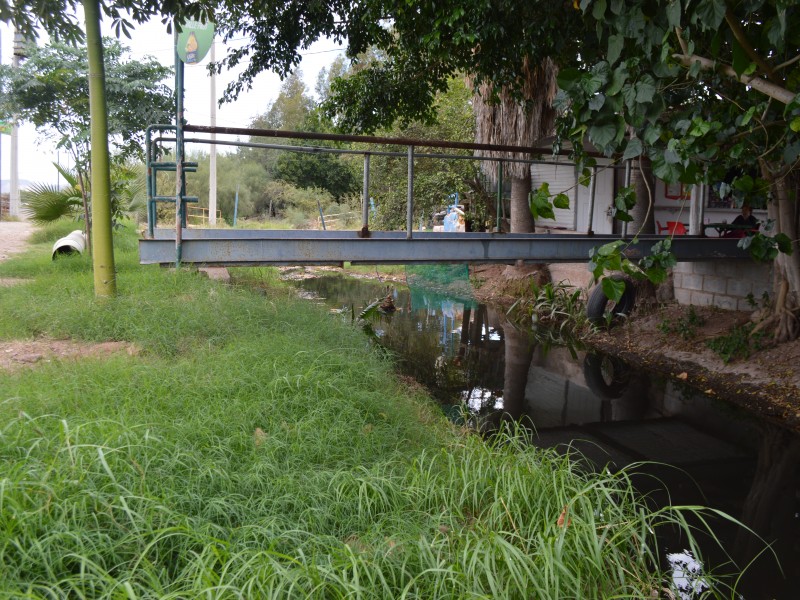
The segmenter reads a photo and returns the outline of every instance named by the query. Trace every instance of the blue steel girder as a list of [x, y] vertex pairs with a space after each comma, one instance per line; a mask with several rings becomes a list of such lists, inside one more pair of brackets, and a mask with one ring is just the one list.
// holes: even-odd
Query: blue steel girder
[[[372, 232], [369, 238], [360, 238], [357, 231], [241, 230], [184, 229], [182, 240], [182, 263], [222, 266], [268, 265], [307, 265], [338, 264], [344, 262], [367, 264], [469, 263], [513, 263], [518, 260], [534, 263], [573, 262], [587, 261], [591, 249], [618, 239], [612, 235], [457, 233], [432, 233], [414, 232], [412, 239], [406, 239], [406, 232]], [[738, 247], [736, 239], [707, 238], [698, 236], [680, 236], [673, 239], [672, 251], [679, 261], [706, 260], [712, 258], [743, 259], [750, 255]], [[157, 229], [153, 239], [140, 239], [140, 264], [172, 264], [175, 259], [175, 231]], [[629, 244], [624, 253], [631, 259], [637, 259], [648, 254], [653, 245], [665, 236], [640, 236], [636, 244]]]

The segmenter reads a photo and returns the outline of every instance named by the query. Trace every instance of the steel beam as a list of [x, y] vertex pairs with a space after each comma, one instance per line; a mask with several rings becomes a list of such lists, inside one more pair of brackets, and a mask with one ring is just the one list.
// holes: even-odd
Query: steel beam
[[[513, 263], [518, 260], [547, 263], [588, 261], [590, 249], [620, 238], [608, 235], [453, 233], [429, 233], [415, 232], [413, 239], [407, 240], [405, 232], [374, 232], [370, 238], [360, 238], [356, 231], [232, 230], [185, 229], [182, 241], [182, 262], [205, 265], [234, 266], [265, 264], [298, 264], [302, 265], [335, 264], [345, 262], [369, 264], [466, 263]], [[672, 250], [679, 261], [706, 260], [712, 258], [745, 259], [750, 255], [736, 245], [739, 240], [688, 236], [680, 236], [673, 239]], [[175, 254], [174, 231], [157, 230], [153, 239], [140, 239], [140, 264], [174, 264]], [[629, 258], [636, 259], [648, 254], [652, 245], [665, 236], [640, 236], [637, 244], [630, 244], [624, 252]]]

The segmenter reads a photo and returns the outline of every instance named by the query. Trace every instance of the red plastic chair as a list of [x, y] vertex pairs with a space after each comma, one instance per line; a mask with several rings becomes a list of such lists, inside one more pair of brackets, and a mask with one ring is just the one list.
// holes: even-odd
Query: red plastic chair
[[687, 231], [685, 225], [681, 222], [671, 221], [667, 221], [667, 230], [670, 235], [686, 235]]
[[658, 229], [658, 233], [661, 234], [665, 232], [669, 235], [686, 235], [687, 233], [686, 226], [682, 222], [674, 221], [667, 221], [666, 226], [662, 226], [657, 220], [656, 222]]

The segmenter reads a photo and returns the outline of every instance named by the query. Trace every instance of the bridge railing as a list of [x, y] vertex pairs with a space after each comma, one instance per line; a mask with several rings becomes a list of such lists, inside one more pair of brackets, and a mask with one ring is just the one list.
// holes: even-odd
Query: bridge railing
[[[500, 221], [505, 216], [502, 198], [503, 188], [503, 171], [507, 163], [552, 164], [552, 160], [541, 159], [542, 155], [552, 154], [545, 140], [531, 146], [488, 144], [406, 138], [284, 131], [253, 128], [210, 127], [186, 124], [181, 129], [184, 134], [183, 143], [209, 144], [279, 150], [298, 153], [327, 153], [359, 155], [363, 156], [363, 173], [361, 230], [365, 235], [369, 235], [369, 212], [370, 160], [371, 156], [381, 156], [407, 158], [408, 164], [406, 206], [406, 234], [408, 239], [413, 238], [414, 212], [414, 160], [419, 159], [464, 160], [495, 163], [496, 201], [496, 214], [495, 231], [500, 231]], [[347, 142], [376, 146], [396, 146], [397, 150], [337, 148], [273, 143], [250, 142], [219, 139], [216, 135], [246, 136], [252, 138], [268, 138], [292, 140]], [[164, 135], [148, 139], [148, 171], [176, 170], [174, 163], [160, 163], [156, 158], [156, 144], [166, 142], [176, 142], [176, 137]], [[155, 195], [153, 182], [149, 187], [151, 205], [157, 202], [175, 202], [174, 197], [162, 197]], [[155, 226], [156, 210], [148, 210], [148, 230], [151, 237]], [[164, 125], [150, 126], [155, 131], [167, 132], [176, 130], [174, 126]], [[186, 173], [197, 169], [195, 164], [185, 163], [181, 173], [184, 178]], [[473, 154], [459, 154], [426, 150], [471, 150]], [[187, 133], [211, 134], [214, 139], [185, 136]], [[195, 198], [187, 198], [184, 202], [196, 202]], [[420, 152], [418, 148], [425, 148], [426, 152]], [[180, 186], [185, 189], [185, 180]]]

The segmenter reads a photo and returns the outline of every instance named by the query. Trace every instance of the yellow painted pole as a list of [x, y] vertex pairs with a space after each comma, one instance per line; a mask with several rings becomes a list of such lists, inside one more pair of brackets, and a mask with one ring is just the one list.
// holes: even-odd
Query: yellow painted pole
[[108, 146], [108, 127], [102, 40], [100, 32], [100, 14], [98, 0], [82, 0], [85, 15], [86, 35], [89, 71], [89, 92], [91, 131], [91, 183], [93, 268], [95, 296], [100, 298], [114, 296], [116, 292], [116, 278], [112, 238], [109, 153]]

